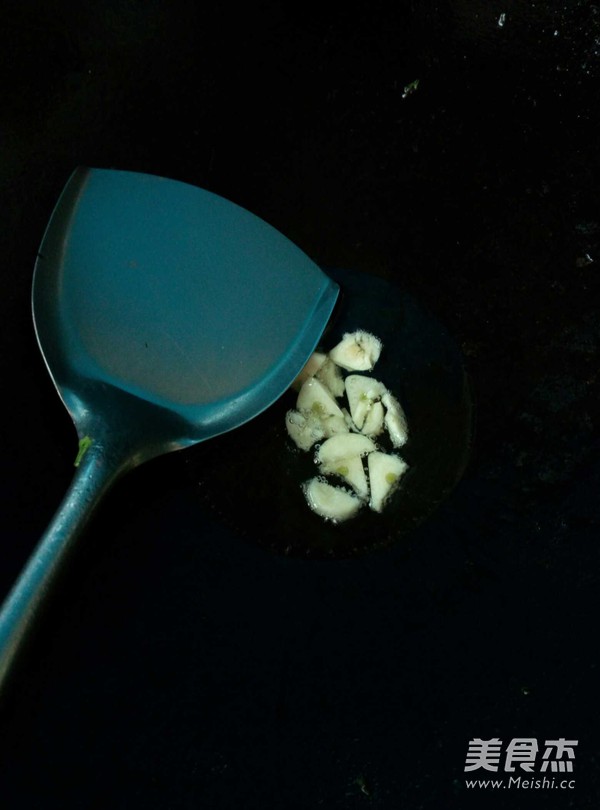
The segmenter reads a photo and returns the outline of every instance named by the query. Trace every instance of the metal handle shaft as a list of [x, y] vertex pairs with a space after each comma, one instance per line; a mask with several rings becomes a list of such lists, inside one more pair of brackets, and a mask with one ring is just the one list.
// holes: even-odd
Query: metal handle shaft
[[0, 691], [9, 677], [19, 653], [37, 617], [58, 573], [63, 566], [78, 538], [88, 523], [97, 506], [123, 469], [122, 459], [107, 451], [101, 445], [92, 444], [83, 456], [64, 499], [0, 610]]

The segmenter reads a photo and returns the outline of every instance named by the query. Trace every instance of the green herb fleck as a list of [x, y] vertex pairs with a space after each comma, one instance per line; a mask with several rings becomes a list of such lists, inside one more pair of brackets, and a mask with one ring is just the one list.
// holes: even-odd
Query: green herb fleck
[[80, 439], [79, 443], [78, 452], [74, 464], [75, 468], [79, 466], [85, 454], [90, 447], [93, 443], [92, 438], [87, 435]]
[[348, 475], [349, 471], [349, 470], [348, 466], [342, 465], [337, 468], [337, 473], [342, 476], [344, 476]]
[[398, 476], [392, 472], [388, 472], [385, 477], [387, 483], [392, 484], [397, 480]]
[[417, 78], [404, 87], [402, 98], [406, 98], [409, 95], [413, 94], [418, 89], [419, 83], [419, 79]]

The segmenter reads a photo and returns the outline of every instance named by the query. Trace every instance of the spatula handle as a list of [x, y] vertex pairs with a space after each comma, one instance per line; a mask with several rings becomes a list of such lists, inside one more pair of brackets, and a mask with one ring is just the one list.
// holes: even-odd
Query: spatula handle
[[124, 468], [122, 459], [100, 444], [92, 444], [83, 456], [64, 499], [0, 610], [0, 691], [4, 687], [27, 637], [37, 618], [58, 574], [76, 541], [89, 521], [98, 504]]

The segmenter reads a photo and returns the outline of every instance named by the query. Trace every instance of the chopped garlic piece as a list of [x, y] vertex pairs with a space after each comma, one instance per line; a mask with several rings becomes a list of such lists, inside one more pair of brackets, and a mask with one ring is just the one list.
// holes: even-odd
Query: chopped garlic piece
[[368, 466], [371, 495], [369, 504], [370, 508], [377, 512], [382, 511], [386, 501], [397, 486], [401, 477], [408, 468], [406, 462], [397, 455], [376, 451], [368, 455]]
[[365, 435], [371, 437], [376, 437], [382, 433], [384, 426], [384, 409], [381, 402], [375, 402], [371, 407], [365, 419], [361, 432]]
[[340, 433], [346, 433], [350, 431], [344, 415], [333, 415], [321, 417], [312, 411], [305, 411], [289, 410], [286, 415], [286, 428], [289, 436], [301, 450], [307, 451], [318, 441], [331, 437]]
[[385, 425], [391, 439], [393, 446], [397, 448], [402, 446], [408, 441], [408, 432], [407, 421], [403, 410], [398, 400], [388, 391], [381, 398], [386, 411], [385, 416]]
[[320, 465], [319, 470], [323, 475], [337, 475], [347, 482], [361, 499], [366, 500], [369, 495], [369, 486], [362, 458], [358, 456]]
[[292, 384], [292, 388], [299, 391], [305, 381], [311, 377], [315, 376], [327, 359], [327, 355], [320, 352], [314, 352]]
[[296, 406], [298, 410], [305, 411], [309, 411], [320, 417], [332, 415], [343, 416], [342, 412], [332, 395], [319, 380], [311, 376], [302, 386], [298, 395]]
[[354, 516], [360, 508], [362, 503], [360, 499], [346, 490], [328, 483], [319, 477], [315, 477], [306, 482], [303, 487], [305, 497], [310, 508], [321, 517], [331, 520], [335, 523], [341, 522]]
[[309, 419], [307, 414], [297, 411], [291, 410], [287, 412], [285, 423], [288, 434], [300, 450], [308, 451], [317, 441], [325, 438], [325, 432], [319, 419]]
[[345, 387], [351, 414], [353, 420], [359, 430], [363, 427], [365, 420], [372, 406], [386, 391], [385, 386], [374, 378], [358, 374], [351, 374], [346, 377], [345, 383]]
[[324, 464], [336, 463], [341, 460], [350, 458], [356, 456], [362, 456], [377, 450], [375, 443], [369, 438], [360, 434], [350, 433], [344, 433], [332, 437], [326, 440], [319, 448], [316, 455], [316, 462]]
[[336, 364], [349, 371], [368, 371], [372, 370], [380, 355], [382, 348], [382, 343], [378, 338], [368, 332], [359, 330], [353, 333], [346, 333], [340, 343], [329, 352], [329, 356]]
[[327, 358], [317, 371], [315, 376], [335, 397], [339, 397], [343, 396], [345, 388], [343, 379], [340, 367], [335, 363], [331, 359]]

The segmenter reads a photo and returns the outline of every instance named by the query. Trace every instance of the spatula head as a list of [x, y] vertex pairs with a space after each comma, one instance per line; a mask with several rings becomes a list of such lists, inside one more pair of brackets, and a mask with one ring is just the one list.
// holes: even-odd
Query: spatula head
[[277, 230], [243, 208], [215, 194], [185, 183], [136, 172], [78, 168], [71, 177], [57, 203], [41, 245], [34, 275], [33, 302], [36, 333], [47, 364], [60, 394], [76, 422], [93, 406], [94, 389], [116, 389], [136, 399], [177, 414], [188, 425], [184, 444], [230, 430], [260, 413], [284, 392], [313, 351], [332, 311], [339, 289], [308, 256]]

